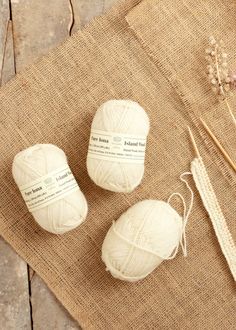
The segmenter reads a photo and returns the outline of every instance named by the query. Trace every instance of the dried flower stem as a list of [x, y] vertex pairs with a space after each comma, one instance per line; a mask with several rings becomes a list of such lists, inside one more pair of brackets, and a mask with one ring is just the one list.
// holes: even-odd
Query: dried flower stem
[[227, 98], [224, 99], [225, 102], [231, 117], [236, 128], [236, 119], [229, 104], [227, 100]]
[[236, 119], [228, 102], [223, 88], [219, 71], [218, 56], [218, 46], [216, 43], [215, 48], [215, 61], [216, 69], [218, 80], [219, 87], [222, 95], [224, 96], [224, 100], [226, 104], [231, 117], [235, 126], [236, 126]]
[[218, 44], [215, 44], [215, 62], [216, 70], [218, 81], [220, 91], [222, 94], [222, 95], [226, 96], [225, 95], [222, 85], [220, 74], [219, 70], [218, 55]]
[[212, 89], [218, 96], [222, 101], [225, 101], [227, 108], [236, 128], [236, 119], [230, 106], [227, 100], [227, 97], [231, 89], [235, 88], [235, 83], [234, 76], [230, 75], [228, 67], [228, 63], [227, 59], [228, 55], [225, 53], [223, 41], [216, 41], [214, 37], [209, 37], [209, 47], [206, 49], [208, 65], [208, 74], [209, 80], [212, 86]]

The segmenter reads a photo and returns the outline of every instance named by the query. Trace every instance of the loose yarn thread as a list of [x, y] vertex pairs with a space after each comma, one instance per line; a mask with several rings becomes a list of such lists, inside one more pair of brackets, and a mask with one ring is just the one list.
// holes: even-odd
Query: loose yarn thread
[[[192, 176], [192, 173], [190, 172], [185, 172], [180, 176], [180, 180], [185, 183], [187, 188], [190, 192], [191, 195], [189, 208], [187, 212], [187, 208], [186, 203], [184, 199], [184, 198], [180, 193], [176, 192], [174, 193], [169, 197], [167, 202], [170, 203], [171, 199], [175, 196], [178, 196], [181, 200], [183, 204], [184, 209], [183, 216], [183, 221], [182, 236], [180, 242], [181, 247], [183, 252], [183, 254], [186, 258], [187, 254], [187, 250], [186, 231], [186, 226], [191, 212], [193, 207], [194, 194], [187, 180], [184, 179], [184, 176]], [[177, 251], [176, 254], [178, 251], [177, 249]]]

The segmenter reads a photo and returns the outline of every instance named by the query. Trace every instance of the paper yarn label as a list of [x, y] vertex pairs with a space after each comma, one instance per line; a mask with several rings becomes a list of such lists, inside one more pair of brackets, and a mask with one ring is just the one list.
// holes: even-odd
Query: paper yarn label
[[68, 165], [67, 165], [51, 172], [46, 175], [39, 178], [27, 184], [23, 185], [19, 187], [20, 191], [29, 211], [32, 212], [49, 205], [56, 201], [61, 199], [75, 191], [79, 190], [79, 187]]
[[141, 135], [137, 135], [123, 134], [91, 129], [88, 153], [88, 157], [91, 158], [111, 161], [116, 162], [134, 163], [138, 164], [142, 164], [144, 163], [146, 144], [146, 137]]

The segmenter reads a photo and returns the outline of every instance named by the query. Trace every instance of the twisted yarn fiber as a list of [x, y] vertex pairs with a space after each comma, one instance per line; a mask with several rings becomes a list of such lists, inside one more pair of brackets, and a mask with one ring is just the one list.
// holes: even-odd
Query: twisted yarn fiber
[[[67, 164], [67, 159], [65, 153], [59, 148], [51, 144], [37, 144], [18, 153], [14, 158], [12, 170], [13, 176], [18, 186], [22, 186], [35, 180]], [[88, 209], [86, 200], [83, 194], [79, 189], [66, 196], [62, 199], [58, 200], [47, 206], [37, 210], [32, 213], [37, 223], [43, 228], [51, 233], [62, 234], [73, 229], [79, 225], [85, 220], [87, 213], [87, 209]]]
[[[99, 107], [95, 115], [93, 120], [91, 129], [99, 130], [116, 133], [121, 133], [139, 135], [146, 137], [149, 131], [149, 119], [143, 108], [136, 102], [129, 100], [109, 100]], [[137, 164], [126, 162], [126, 163], [113, 160], [112, 161], [96, 159], [87, 157], [87, 167], [88, 173], [92, 180], [99, 186], [105, 189], [116, 192], [132, 192], [140, 183], [144, 173], [144, 164]]]
[[172, 258], [177, 253], [177, 249], [182, 236], [182, 219], [176, 211], [167, 203], [163, 201], [153, 200], [144, 200], [129, 208], [110, 228], [104, 240], [102, 248], [102, 259], [106, 265], [106, 269], [116, 278], [127, 281], [134, 282], [143, 279], [155, 269], [163, 260]]

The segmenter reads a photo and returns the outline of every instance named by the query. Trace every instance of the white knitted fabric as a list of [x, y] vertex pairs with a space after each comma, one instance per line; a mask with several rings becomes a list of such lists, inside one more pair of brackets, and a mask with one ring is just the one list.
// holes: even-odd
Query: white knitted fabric
[[227, 225], [226, 220], [221, 209], [217, 199], [216, 195], [212, 186], [204, 164], [201, 158], [195, 158], [192, 162], [191, 169], [195, 183], [201, 197], [203, 203], [208, 213], [211, 220], [217, 237], [223, 253], [227, 261], [232, 274], [235, 281], [236, 281], [236, 247], [234, 243], [233, 239]]

